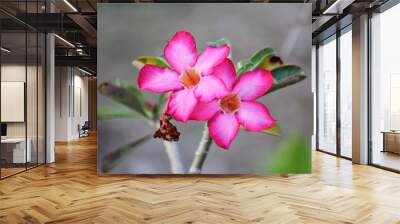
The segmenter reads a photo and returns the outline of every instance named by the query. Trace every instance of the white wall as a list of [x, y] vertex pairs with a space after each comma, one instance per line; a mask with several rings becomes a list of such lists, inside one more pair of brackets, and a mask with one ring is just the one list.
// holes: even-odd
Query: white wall
[[[6, 65], [2, 65], [1, 68], [1, 81], [8, 82], [25, 82], [26, 70], [25, 64], [23, 65], [13, 64], [10, 64]], [[23, 122], [10, 122], [12, 123], [8, 123], [7, 131], [8, 137], [24, 137], [25, 135], [25, 123]], [[7, 108], [1, 108], [1, 110], [7, 110]], [[27, 67], [28, 70], [32, 69], [32, 67]]]
[[68, 132], [69, 102], [68, 104], [69, 99], [68, 90], [70, 82], [70, 78], [68, 74], [68, 67], [56, 67], [55, 70], [55, 141], [64, 141], [68, 140]]
[[79, 72], [77, 76], [76, 73], [77, 69], [73, 71], [75, 72], [73, 86], [74, 86], [74, 90], [72, 98], [75, 101], [70, 104], [74, 106], [71, 108], [72, 114], [71, 125], [72, 129], [71, 130], [71, 134], [72, 138], [78, 138], [79, 136], [78, 129], [78, 125], [83, 125], [85, 121], [88, 121], [88, 80], [87, 76], [82, 76], [82, 73]]
[[[25, 79], [27, 74], [28, 78], [27, 97], [27, 107], [31, 107], [27, 109], [27, 120], [28, 124], [25, 122], [7, 122], [7, 133], [8, 137], [25, 137], [25, 126], [28, 125], [28, 136], [34, 132], [36, 136], [36, 127], [37, 115], [32, 111], [36, 112], [37, 103], [36, 82], [37, 82], [32, 76], [36, 76], [36, 66], [28, 66], [17, 64], [6, 64], [1, 66], [1, 82], [22, 82], [27, 83]], [[1, 108], [1, 110], [6, 110], [9, 108]], [[21, 109], [24, 110], [24, 108]]]
[[[44, 93], [45, 93], [44, 86], [44, 74], [41, 66], [35, 66], [15, 63], [13, 64], [3, 64], [1, 67], [1, 82], [23, 82], [26, 87], [26, 99], [21, 102], [23, 105], [18, 108], [7, 107], [3, 105], [1, 109], [3, 113], [23, 113], [22, 117], [26, 112], [26, 121], [24, 116], [23, 121], [13, 122], [7, 122], [7, 137], [12, 138], [24, 138], [26, 135], [29, 140], [29, 146], [32, 152], [32, 161], [35, 162], [37, 157], [40, 163], [44, 163], [45, 137], [45, 121], [44, 108], [45, 104], [44, 102], [45, 98]], [[24, 94], [25, 89], [20, 89], [20, 94]], [[8, 98], [7, 95], [2, 95], [2, 98]], [[3, 92], [2, 88], [2, 94], [8, 94]]]
[[68, 67], [56, 67], [56, 76], [55, 107], [55, 122], [56, 126], [55, 137], [55, 141], [67, 141], [79, 138], [78, 125], [83, 125], [88, 119], [88, 78], [76, 68]]
[[24, 122], [24, 118], [25, 86], [25, 82], [7, 82], [1, 81], [1, 108], [6, 108], [1, 110], [1, 122]]

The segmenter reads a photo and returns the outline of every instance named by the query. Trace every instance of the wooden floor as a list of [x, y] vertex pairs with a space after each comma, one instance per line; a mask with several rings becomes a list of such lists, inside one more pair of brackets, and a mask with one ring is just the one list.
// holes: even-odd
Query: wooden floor
[[56, 163], [38, 168], [0, 181], [0, 223], [138, 223], [211, 223], [215, 224], [232, 223], [371, 223], [375, 224], [400, 223], [400, 175], [372, 167], [353, 165], [348, 161], [321, 153], [313, 153], [313, 175], [295, 175], [287, 178], [276, 176], [258, 177], [250, 176], [200, 177], [108, 176], [99, 177], [96, 173], [96, 139], [91, 137], [80, 141], [57, 145]]
[[380, 165], [382, 166], [391, 168], [396, 170], [400, 170], [400, 154], [397, 154], [389, 152], [382, 152], [378, 150], [375, 150], [373, 156], [373, 160], [374, 164]]
[[5, 167], [1, 168], [1, 174], [2, 176], [0, 177], [6, 177], [17, 173], [22, 172], [26, 170], [25, 167], [21, 168], [20, 167], [16, 168], [7, 168], [9, 167], [5, 168], [3, 168]]

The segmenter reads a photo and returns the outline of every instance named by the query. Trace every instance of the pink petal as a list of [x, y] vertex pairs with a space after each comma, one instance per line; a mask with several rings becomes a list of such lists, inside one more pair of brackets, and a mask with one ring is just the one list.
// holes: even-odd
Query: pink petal
[[203, 75], [207, 75], [211, 72], [213, 67], [216, 66], [221, 63], [224, 59], [228, 57], [230, 50], [229, 46], [228, 45], [225, 45], [217, 47], [207, 46], [206, 48], [203, 52], [199, 57], [196, 63], [195, 67], [200, 70]]
[[236, 73], [234, 65], [230, 59], [226, 58], [218, 65], [213, 68], [211, 72], [211, 75], [215, 76], [221, 79], [224, 83], [228, 90], [231, 90], [235, 81], [236, 77]]
[[264, 69], [255, 69], [255, 70], [248, 72], [242, 74], [239, 79], [235, 84], [234, 89], [233, 87], [233, 92], [238, 94], [243, 100], [254, 100], [259, 97], [265, 94], [269, 90], [273, 83], [273, 78], [271, 72]]
[[162, 68], [157, 66], [151, 65], [144, 65], [140, 71], [138, 77], [137, 76], [138, 85], [141, 90], [148, 90], [155, 93], [164, 93], [173, 90], [178, 90], [183, 88], [183, 87], [179, 80], [179, 75], [174, 71], [167, 68]]
[[225, 85], [219, 78], [212, 76], [206, 76], [202, 77], [195, 90], [195, 94], [197, 98], [201, 101], [209, 102], [210, 101], [219, 98], [221, 98], [229, 94], [228, 90], [227, 90]]
[[272, 117], [267, 107], [261, 103], [255, 101], [251, 102], [242, 101], [240, 107], [236, 113], [236, 117], [241, 125], [243, 125], [247, 130], [252, 131], [261, 131], [267, 128], [269, 128], [276, 124], [276, 120]]
[[199, 101], [193, 111], [190, 116], [190, 120], [194, 120], [203, 121], [211, 119], [220, 109], [217, 99], [213, 101], [207, 102], [203, 102]]
[[180, 121], [184, 123], [189, 119], [189, 117], [197, 103], [197, 100], [192, 89], [184, 89], [182, 90], [176, 91], [172, 93], [169, 99], [168, 106], [167, 114], [168, 114], [174, 118], [175, 120]]
[[190, 32], [184, 31], [178, 31], [172, 38], [164, 48], [164, 54], [167, 61], [177, 72], [182, 73], [188, 68], [192, 67], [195, 65], [197, 58], [197, 52], [196, 43], [194, 38]]
[[225, 149], [229, 149], [230, 145], [236, 136], [237, 136], [240, 126], [234, 114], [232, 113], [227, 113], [219, 112], [209, 121], [208, 126], [210, 135], [216, 144], [221, 147]]

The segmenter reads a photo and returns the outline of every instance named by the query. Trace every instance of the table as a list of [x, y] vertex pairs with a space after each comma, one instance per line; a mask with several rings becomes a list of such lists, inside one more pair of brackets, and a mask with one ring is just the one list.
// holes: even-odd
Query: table
[[[22, 163], [31, 162], [31, 147], [32, 143], [30, 138], [24, 139], [26, 138], [4, 138], [6, 139], [1, 139], [1, 144], [2, 156], [7, 162], [14, 163]], [[7, 155], [9, 151], [10, 153], [11, 151], [12, 157]], [[25, 152], [25, 145], [27, 145], [26, 150]], [[6, 155], [6, 157], [10, 157], [9, 158], [5, 158]], [[4, 156], [3, 155], [3, 154], [7, 154]], [[25, 143], [27, 142], [28, 144]]]
[[390, 152], [398, 154], [400, 154], [400, 131], [384, 131], [380, 133], [383, 133], [383, 151], [381, 152]]

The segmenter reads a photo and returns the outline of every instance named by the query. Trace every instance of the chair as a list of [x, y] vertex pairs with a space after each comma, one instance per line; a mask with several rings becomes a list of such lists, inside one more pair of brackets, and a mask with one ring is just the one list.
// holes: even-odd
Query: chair
[[85, 137], [89, 136], [89, 132], [90, 126], [89, 121], [85, 121], [85, 122], [81, 127], [78, 123], [78, 126], [79, 138], [84, 137]]

